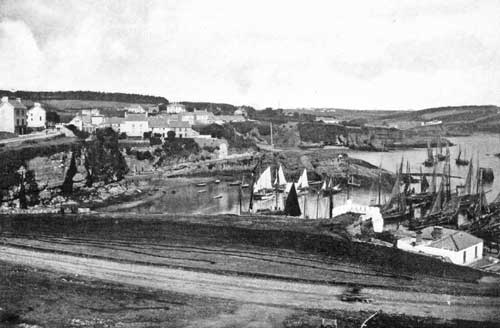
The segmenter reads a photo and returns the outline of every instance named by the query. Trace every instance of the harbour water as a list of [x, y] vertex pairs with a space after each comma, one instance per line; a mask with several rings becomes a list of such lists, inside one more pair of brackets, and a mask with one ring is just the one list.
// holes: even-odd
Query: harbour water
[[[238, 191], [239, 187], [230, 186], [224, 182], [219, 183], [209, 183], [204, 187], [199, 187], [193, 184], [184, 186], [166, 194], [161, 198], [142, 205], [134, 210], [142, 213], [205, 214], [220, 214], [225, 213], [238, 214], [240, 210]], [[499, 135], [489, 134], [480, 134], [467, 137], [448, 138], [456, 145], [450, 147], [451, 159], [451, 171], [452, 175], [464, 178], [467, 172], [467, 166], [457, 166], [454, 161], [458, 155], [458, 144], [465, 151], [467, 158], [474, 157], [473, 165], [476, 166], [478, 154], [480, 166], [492, 168], [496, 177], [493, 183], [485, 185], [488, 201], [494, 199], [500, 192], [500, 158], [493, 155], [500, 152], [500, 140]], [[366, 161], [378, 166], [381, 162], [382, 168], [394, 172], [399, 165], [403, 156], [405, 163], [404, 168], [406, 171], [406, 161], [409, 161], [412, 172], [419, 172], [420, 168], [425, 172], [431, 173], [433, 169], [424, 167], [423, 162], [428, 154], [426, 149], [409, 149], [387, 152], [374, 152], [350, 151], [349, 155]], [[309, 218], [323, 218], [328, 217], [329, 199], [317, 194], [318, 185], [309, 194], [299, 196], [299, 203], [303, 213]], [[375, 192], [368, 189], [351, 188], [350, 198], [357, 203], [367, 205], [375, 200]], [[278, 203], [278, 209], [283, 209], [284, 200], [283, 194], [279, 194], [277, 203], [275, 198], [267, 200], [255, 201], [253, 206], [254, 210], [275, 208]], [[247, 188], [242, 190], [242, 211], [248, 211], [249, 205], [250, 192]], [[343, 204], [346, 200], [347, 196], [345, 192], [334, 195], [334, 206]], [[453, 178], [452, 183], [452, 188], [462, 183], [463, 179]], [[443, 161], [437, 167], [437, 173], [442, 172]], [[388, 196], [388, 191], [383, 191], [382, 199]], [[419, 186], [415, 186], [417, 191]]]

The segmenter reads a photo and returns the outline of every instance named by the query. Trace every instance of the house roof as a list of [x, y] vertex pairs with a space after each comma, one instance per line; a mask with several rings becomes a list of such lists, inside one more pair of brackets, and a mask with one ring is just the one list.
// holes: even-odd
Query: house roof
[[189, 128], [190, 126], [189, 122], [183, 121], [171, 120], [163, 118], [156, 117], [152, 117], [148, 120], [150, 128]]
[[19, 109], [27, 109], [27, 107], [20, 101], [16, 99], [9, 99], [8, 101], [14, 108]]
[[120, 124], [124, 122], [125, 120], [125, 118], [121, 117], [106, 117], [104, 122], [110, 124]]
[[148, 118], [146, 114], [129, 114], [131, 113], [127, 114], [125, 118], [124, 117], [124, 121], [133, 121], [137, 122], [142, 121], [148, 121]]
[[[476, 237], [466, 232], [462, 231], [453, 230], [453, 229], [442, 228], [442, 237], [438, 239], [431, 242], [428, 246], [431, 247], [444, 249], [454, 251], [459, 251], [481, 243], [482, 239]], [[422, 239], [433, 240], [432, 233], [434, 227], [429, 227], [422, 230]]]

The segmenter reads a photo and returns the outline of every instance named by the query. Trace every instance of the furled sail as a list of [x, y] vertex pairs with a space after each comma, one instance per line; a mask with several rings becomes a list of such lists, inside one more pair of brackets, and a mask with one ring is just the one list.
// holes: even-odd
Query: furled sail
[[469, 163], [467, 175], [465, 181], [464, 194], [469, 195], [472, 193], [472, 183], [473, 167], [473, 163], [472, 165], [473, 160], [472, 157]]

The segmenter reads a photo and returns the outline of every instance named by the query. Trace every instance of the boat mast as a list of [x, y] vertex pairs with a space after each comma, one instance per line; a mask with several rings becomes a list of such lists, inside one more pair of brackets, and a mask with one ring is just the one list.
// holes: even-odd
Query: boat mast
[[381, 204], [381, 185], [382, 181], [381, 180], [382, 172], [381, 168], [382, 164], [381, 162], [379, 166], [378, 179], [378, 188], [377, 205], [380, 206]]
[[270, 129], [271, 143], [271, 147], [274, 148], [273, 137], [273, 129], [272, 122], [270, 122]]

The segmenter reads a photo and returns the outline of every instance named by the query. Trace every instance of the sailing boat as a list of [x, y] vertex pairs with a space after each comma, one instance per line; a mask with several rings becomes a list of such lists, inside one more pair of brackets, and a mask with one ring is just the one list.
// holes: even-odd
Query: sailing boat
[[323, 182], [321, 189], [320, 189], [324, 196], [326, 196], [336, 194], [342, 191], [340, 184], [337, 184], [335, 185], [333, 177], [330, 177], [328, 182], [327, 183], [327, 177]]
[[439, 136], [438, 139], [438, 149], [437, 156], [436, 156], [438, 161], [443, 161], [447, 158], [446, 157], [442, 152], [443, 149], [441, 140], [441, 136]]
[[399, 222], [409, 218], [409, 211], [407, 214], [406, 196], [401, 193], [400, 186], [402, 181], [403, 159], [398, 169], [396, 175], [396, 180], [393, 187], [389, 201], [382, 207], [382, 214], [385, 222]]
[[296, 187], [299, 192], [299, 194], [307, 192], [308, 187], [309, 189], [309, 184], [307, 175], [307, 171], [308, 170], [304, 169], [302, 174], [299, 179], [297, 183], [297, 187]]
[[285, 215], [292, 216], [297, 216], [295, 217], [301, 216], [301, 211], [295, 186], [295, 183], [292, 183], [292, 184], [285, 203]]
[[273, 197], [273, 187], [271, 181], [271, 167], [268, 167], [260, 176], [259, 178], [254, 185], [253, 190], [253, 195], [255, 199], [269, 199]]
[[428, 167], [432, 167], [434, 164], [434, 158], [432, 149], [430, 146], [430, 141], [428, 141], [427, 144], [427, 158], [424, 162], [424, 166]]
[[281, 163], [277, 171], [276, 176], [274, 183], [274, 185], [278, 191], [284, 191], [285, 188], [287, 183]]
[[463, 159], [461, 158], [462, 152], [460, 144], [459, 147], [459, 153], [457, 158], [456, 159], [456, 165], [458, 166], [462, 166], [469, 165], [469, 161], [465, 159], [465, 150], [464, 153], [464, 157]]

